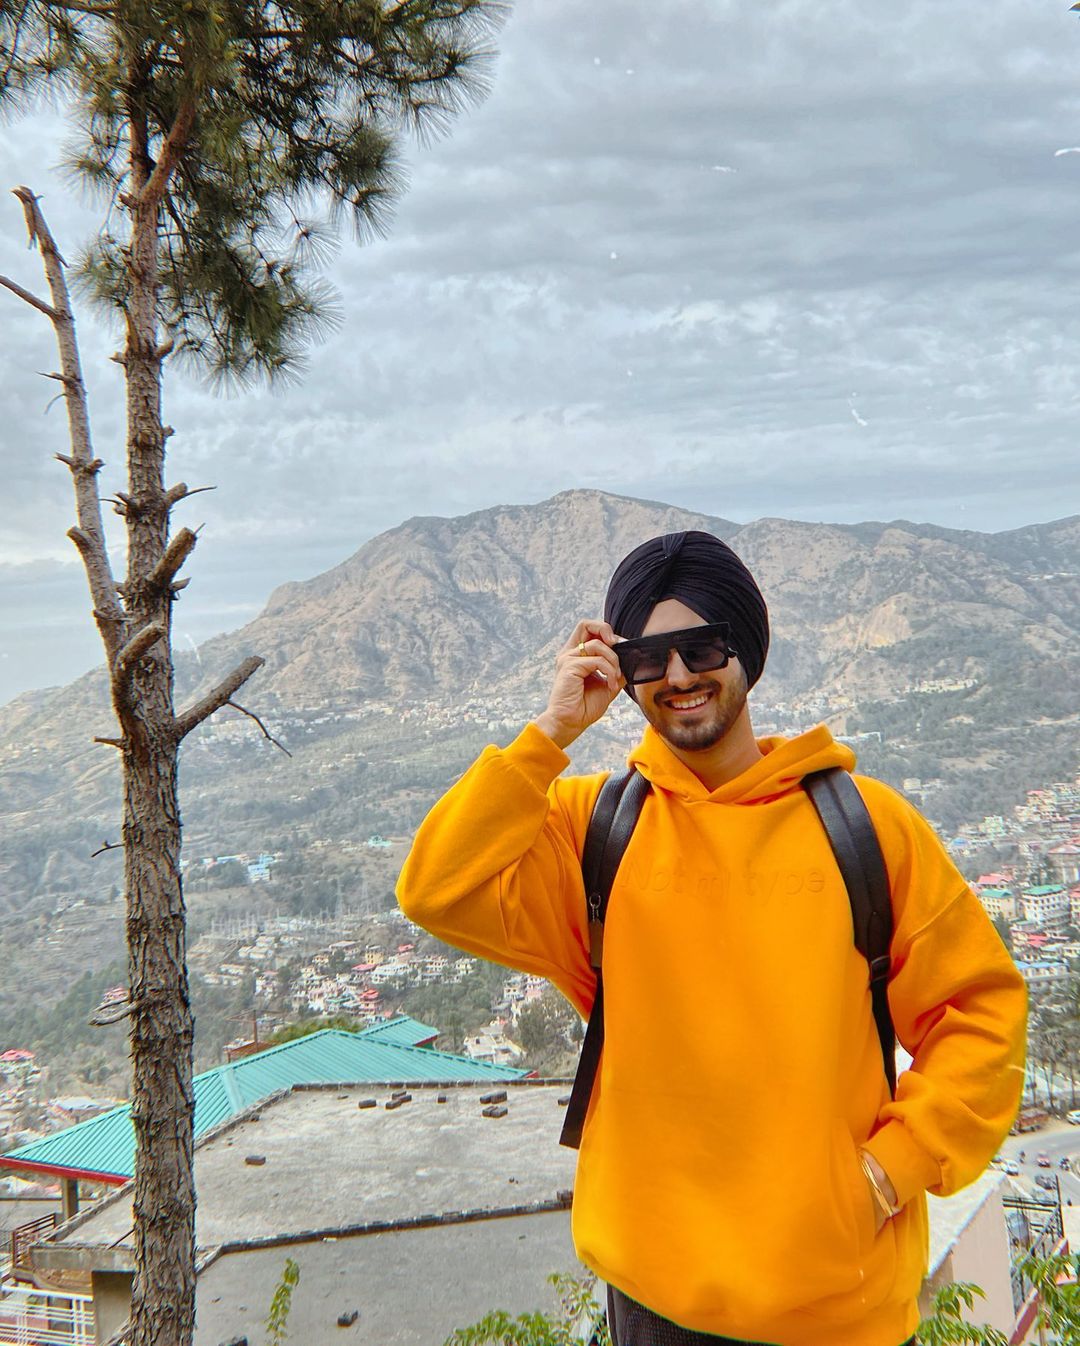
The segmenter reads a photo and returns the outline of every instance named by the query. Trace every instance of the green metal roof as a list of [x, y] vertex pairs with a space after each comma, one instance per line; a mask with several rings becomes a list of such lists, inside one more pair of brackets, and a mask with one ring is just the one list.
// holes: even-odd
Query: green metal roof
[[1023, 896], [1046, 896], [1065, 891], [1063, 884], [1052, 884], [1031, 887], [1023, 889]]
[[369, 1040], [375, 1040], [401, 1046], [417, 1046], [428, 1043], [438, 1037], [440, 1030], [421, 1023], [405, 1015], [400, 1015], [392, 1019], [370, 1026], [360, 1031], [360, 1035]]
[[[428, 1040], [435, 1031], [405, 1017], [359, 1032], [324, 1029], [197, 1075], [193, 1081], [195, 1101], [194, 1132], [196, 1140], [211, 1129], [280, 1090], [303, 1084], [376, 1084], [396, 1082], [486, 1083], [523, 1077], [524, 1072], [414, 1045], [384, 1040], [388, 1036]], [[129, 1103], [115, 1109], [0, 1156], [0, 1166], [125, 1181], [134, 1174], [134, 1136]]]

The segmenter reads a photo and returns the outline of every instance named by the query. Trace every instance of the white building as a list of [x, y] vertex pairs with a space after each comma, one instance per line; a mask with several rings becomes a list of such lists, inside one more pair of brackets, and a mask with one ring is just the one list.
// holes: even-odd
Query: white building
[[1068, 963], [1057, 960], [1034, 960], [1030, 961], [1020, 960], [1017, 965], [1032, 997], [1041, 996], [1053, 991], [1064, 989], [1069, 979]]
[[1024, 919], [1035, 922], [1045, 929], [1061, 928], [1069, 924], [1071, 915], [1068, 893], [1063, 885], [1045, 885], [1023, 890], [1020, 900], [1021, 908]]

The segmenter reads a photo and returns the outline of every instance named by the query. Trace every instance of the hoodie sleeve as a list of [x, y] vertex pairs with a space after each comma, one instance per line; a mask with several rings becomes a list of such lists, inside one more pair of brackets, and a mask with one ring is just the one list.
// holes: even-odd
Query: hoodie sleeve
[[570, 759], [536, 727], [530, 724], [507, 749], [488, 747], [470, 769], [431, 810], [418, 831], [396, 887], [400, 907], [409, 918], [451, 944], [476, 955], [552, 980], [582, 1013], [591, 1008], [595, 980], [587, 956], [587, 923], [578, 838], [583, 835], [601, 777], [555, 781]]
[[881, 784], [860, 779], [884, 852], [893, 898], [894, 924], [889, 1001], [899, 1041], [913, 1058], [912, 1066], [899, 1077], [895, 1099], [882, 1108], [880, 1128], [866, 1145], [892, 1180], [902, 1204], [923, 1188], [941, 1196], [951, 1195], [979, 1176], [1007, 1133], [1022, 1097], [1026, 1024], [1026, 986], [996, 929], [926, 821], [905, 801]]

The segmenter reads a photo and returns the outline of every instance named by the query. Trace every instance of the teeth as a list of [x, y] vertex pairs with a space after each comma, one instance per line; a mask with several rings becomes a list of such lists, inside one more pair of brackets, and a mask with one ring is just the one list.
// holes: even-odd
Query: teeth
[[708, 699], [708, 695], [702, 695], [685, 701], [669, 700], [668, 704], [677, 709], [685, 710], [695, 708], [706, 703]]

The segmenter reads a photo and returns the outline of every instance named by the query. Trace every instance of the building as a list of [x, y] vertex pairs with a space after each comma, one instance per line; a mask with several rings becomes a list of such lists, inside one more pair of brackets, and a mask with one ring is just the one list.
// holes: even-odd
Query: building
[[[403, 1016], [354, 1033], [340, 1030], [322, 1030], [238, 1059], [194, 1077], [196, 1139], [284, 1088], [340, 1083], [378, 1085], [400, 1082], [453, 1081], [491, 1085], [523, 1076], [520, 1070], [432, 1050], [428, 1045], [438, 1031]], [[79, 1183], [91, 1182], [120, 1187], [132, 1177], [134, 1170], [134, 1132], [128, 1103], [89, 1120], [0, 1155], [0, 1170], [44, 1175], [63, 1184], [66, 1216], [74, 1215], [79, 1205]]]
[[918, 1304], [924, 1317], [930, 1314], [934, 1292], [942, 1285], [964, 1281], [980, 1286], [986, 1296], [978, 1301], [972, 1319], [997, 1329], [1012, 1344], [1024, 1341], [1035, 1318], [1032, 1286], [1022, 1276], [1019, 1264], [1028, 1251], [1042, 1258], [1067, 1248], [1059, 1204], [1036, 1201], [999, 1171], [989, 1170], [969, 1187], [949, 1198], [928, 1197], [930, 1220], [929, 1269]]
[[[338, 1085], [287, 1089], [207, 1133], [196, 1148], [197, 1346], [215, 1346], [243, 1335], [253, 1342], [264, 1339], [267, 1311], [288, 1255], [300, 1265], [300, 1284], [289, 1315], [289, 1340], [315, 1346], [360, 1339], [386, 1346], [429, 1346], [498, 1307], [517, 1313], [556, 1307], [546, 1276], [555, 1271], [584, 1274], [574, 1255], [569, 1226], [569, 1204], [576, 1156], [558, 1144], [565, 1086], [518, 1080], [496, 1091], [497, 1103], [477, 1084], [411, 1085], [399, 1104], [389, 1089]], [[99, 1339], [121, 1330], [128, 1312], [133, 1264], [131, 1188], [127, 1187], [75, 1218], [30, 1249], [31, 1268], [39, 1283], [91, 1294]], [[355, 1313], [359, 1335], [343, 1332], [337, 1318]]]
[[472, 1060], [489, 1062], [496, 1065], [516, 1065], [524, 1056], [524, 1050], [505, 1036], [503, 1023], [494, 1020], [488, 1027], [466, 1038], [463, 1047], [463, 1053]]
[[923, 1318], [930, 1314], [934, 1294], [940, 1286], [960, 1281], [978, 1284], [988, 1296], [979, 1302], [977, 1318], [1011, 1337], [1017, 1314], [1010, 1288], [1012, 1258], [1002, 1199], [1009, 1186], [1004, 1174], [991, 1169], [964, 1191], [948, 1198], [927, 1198], [932, 1212], [928, 1272], [919, 1301]]
[[973, 886], [977, 893], [981, 893], [983, 889], [988, 888], [1006, 889], [1011, 887], [1012, 875], [1002, 872], [994, 872], [981, 875], [974, 881]]
[[1020, 959], [1038, 956], [1039, 951], [1045, 942], [1046, 937], [1042, 928], [1037, 922], [1020, 920], [1012, 924], [1010, 928], [1010, 935], [1014, 954]]
[[[494, 1092], [468, 1084], [410, 1086], [406, 1093], [338, 1085], [286, 1089], [207, 1133], [196, 1148], [197, 1346], [213, 1346], [245, 1336], [252, 1342], [263, 1340], [266, 1314], [288, 1255], [300, 1266], [300, 1286], [289, 1316], [289, 1339], [315, 1346], [357, 1339], [393, 1346], [429, 1346], [499, 1306], [512, 1314], [554, 1308], [546, 1276], [555, 1270], [583, 1276], [572, 1249], [568, 1210], [575, 1156], [558, 1144], [566, 1086], [518, 1079]], [[930, 1199], [930, 1273], [919, 1303], [926, 1312], [936, 1286], [947, 1280], [972, 1280], [986, 1290], [976, 1315], [1018, 1342], [1030, 1315], [1030, 1290], [1017, 1275], [1017, 1260], [1029, 1247], [1044, 1254], [1063, 1247], [1060, 1209], [1024, 1197], [1001, 1173], [990, 1172], [954, 1198]], [[30, 1264], [39, 1282], [88, 1296], [101, 1339], [123, 1327], [133, 1274], [130, 1185], [33, 1245]], [[354, 1315], [359, 1338], [344, 1333], [338, 1322]]]
[[1035, 922], [1045, 930], [1065, 928], [1070, 922], [1071, 917], [1068, 893], [1062, 884], [1036, 886], [1022, 890], [1020, 897], [1020, 905], [1024, 920]]
[[1033, 999], [1046, 996], [1051, 993], [1064, 990], [1069, 980], [1068, 964], [1060, 960], [1032, 960], [1019, 960], [1017, 966], [1026, 983], [1029, 994]]
[[1056, 874], [1058, 881], [1065, 886], [1080, 884], [1080, 845], [1072, 841], [1048, 849], [1046, 856], [1047, 861]]
[[27, 1083], [38, 1074], [34, 1053], [20, 1049], [10, 1049], [0, 1054], [0, 1078], [10, 1082]]
[[1008, 888], [1002, 888], [987, 887], [978, 890], [979, 901], [989, 916], [993, 919], [1016, 920], [1018, 913], [1018, 906], [1016, 897]]

